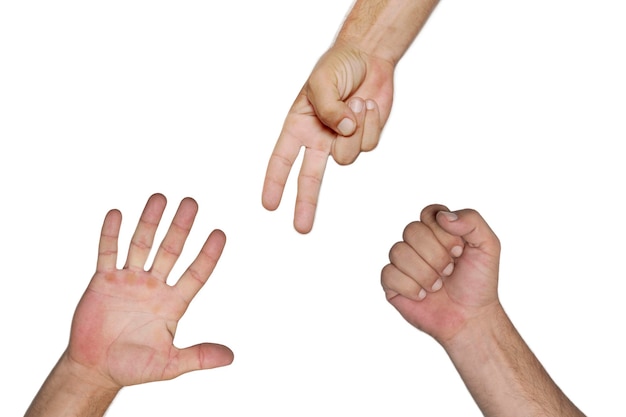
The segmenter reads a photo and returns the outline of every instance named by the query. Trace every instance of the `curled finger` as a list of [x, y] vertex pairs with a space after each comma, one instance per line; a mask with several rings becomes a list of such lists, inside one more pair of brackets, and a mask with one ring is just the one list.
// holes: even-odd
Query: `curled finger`
[[347, 136], [338, 135], [333, 143], [332, 150], [333, 157], [338, 164], [343, 165], [347, 165], [353, 163], [361, 152], [364, 129], [365, 116], [366, 112], [364, 100], [358, 97], [353, 97], [348, 102], [348, 104], [353, 113], [356, 120], [356, 128], [352, 134]]
[[365, 101], [365, 116], [363, 126], [363, 134], [362, 136], [361, 151], [368, 152], [376, 148], [379, 142], [382, 128], [379, 109], [376, 101], [369, 99]]
[[402, 273], [416, 282], [422, 288], [428, 292], [434, 292], [439, 290], [442, 286], [442, 281], [440, 272], [435, 269], [417, 252], [406, 242], [402, 241], [395, 244], [390, 251], [389, 258], [392, 264]]
[[[403, 232], [403, 240], [413, 251], [419, 255], [421, 259], [437, 273], [439, 278], [448, 276], [453, 272], [454, 266], [454, 260], [449, 251], [439, 240], [435, 233], [429, 226], [422, 222], [417, 221], [411, 223], [406, 226]], [[440, 287], [441, 282], [432, 283], [434, 292]]]
[[427, 293], [416, 281], [404, 273], [393, 264], [388, 264], [383, 269], [381, 273], [381, 284], [385, 292], [387, 300], [389, 300], [399, 294], [410, 299], [418, 301], [422, 300], [426, 297]]
[[449, 210], [446, 206], [439, 204], [432, 204], [424, 208], [421, 213], [420, 216], [421, 221], [428, 226], [442, 246], [446, 248], [449, 254], [454, 258], [458, 258], [463, 253], [464, 247], [464, 242], [461, 236], [450, 233], [442, 228], [440, 224], [437, 220], [438, 212], [448, 212]]

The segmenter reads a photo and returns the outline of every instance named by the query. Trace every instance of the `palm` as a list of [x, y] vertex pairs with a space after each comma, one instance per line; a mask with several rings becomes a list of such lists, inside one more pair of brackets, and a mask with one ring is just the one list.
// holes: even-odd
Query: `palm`
[[299, 147], [305, 147], [307, 151], [320, 151], [326, 158], [330, 153], [332, 142], [337, 138], [338, 134], [322, 123], [318, 117], [311, 103], [305, 95], [300, 95], [294, 104], [285, 121], [281, 136], [290, 141], [297, 142]]
[[71, 339], [68, 353], [72, 359], [86, 366], [95, 367], [115, 383], [122, 386], [172, 378], [178, 375], [177, 369], [169, 365], [175, 361], [177, 350], [172, 348], [177, 323], [188, 306], [177, 293], [175, 288], [171, 287], [145, 272], [136, 273], [128, 270], [120, 270], [113, 273], [96, 273], [77, 309], [72, 328], [72, 334], [79, 336]]

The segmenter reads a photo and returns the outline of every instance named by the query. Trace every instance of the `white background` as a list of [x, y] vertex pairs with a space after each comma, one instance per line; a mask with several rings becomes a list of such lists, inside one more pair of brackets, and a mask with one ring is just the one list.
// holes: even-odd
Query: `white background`
[[189, 264], [212, 228], [222, 228], [229, 239], [220, 264], [181, 322], [175, 343], [181, 347], [208, 340], [229, 345], [237, 356], [230, 367], [188, 374], [171, 381], [124, 388], [109, 411], [110, 416], [320, 416], [481, 416], [443, 350], [430, 337], [409, 326], [385, 300], [378, 280], [391, 246], [425, 205], [438, 202], [455, 209], [470, 207], [480, 211], [503, 241], [500, 294], [503, 304], [531, 348], [563, 390], [588, 415], [624, 415], [624, 321], [626, 225], [624, 206], [626, 115], [626, 6], [619, 0], [443, 1], [397, 68], [394, 107], [378, 148], [346, 168], [329, 161], [314, 231], [303, 237], [291, 228], [296, 183], [290, 180], [280, 209], [267, 213], [260, 204], [264, 169], [288, 109], [319, 56], [328, 48], [352, 3], [348, 0], [207, 2], [119, 1], [10, 1], [0, 3], [0, 212], [2, 284], [0, 306], [4, 391], [0, 405], [0, 416], [22, 415], [66, 345], [73, 310], [94, 271], [100, 225], [107, 210], [118, 207], [124, 215], [120, 245], [123, 252], [146, 200], [153, 192], [162, 192], [170, 200], [163, 222], [168, 224], [181, 197], [193, 196], [201, 206], [197, 221], [174, 276]]

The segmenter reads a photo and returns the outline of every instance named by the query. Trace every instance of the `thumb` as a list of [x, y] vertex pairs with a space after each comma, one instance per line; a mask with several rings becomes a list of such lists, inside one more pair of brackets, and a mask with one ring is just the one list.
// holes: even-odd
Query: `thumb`
[[234, 358], [233, 352], [227, 347], [223, 345], [211, 343], [204, 343], [178, 350], [178, 375], [193, 371], [205, 369], [210, 369], [230, 365]]
[[480, 214], [476, 210], [470, 209], [464, 209], [453, 212], [439, 211], [436, 216], [437, 223], [447, 232], [453, 235], [462, 237], [469, 247], [478, 249], [492, 256], [499, 256], [500, 252], [500, 242], [498, 238]]
[[356, 116], [347, 103], [342, 100], [340, 93], [335, 85], [325, 77], [314, 77], [312, 76], [307, 85], [306, 95], [320, 121], [326, 126], [342, 136], [350, 136], [355, 132], [357, 125]]

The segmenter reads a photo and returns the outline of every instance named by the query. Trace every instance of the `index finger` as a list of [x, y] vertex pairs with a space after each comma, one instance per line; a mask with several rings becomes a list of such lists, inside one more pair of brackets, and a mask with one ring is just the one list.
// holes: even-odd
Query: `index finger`
[[462, 254], [464, 246], [464, 242], [462, 238], [451, 234], [444, 230], [439, 224], [436, 219], [437, 214], [441, 211], [450, 211], [446, 206], [439, 204], [432, 204], [423, 209], [420, 215], [420, 220], [430, 228], [439, 242], [448, 250], [452, 257], [457, 258]]
[[287, 135], [283, 130], [270, 157], [267, 168], [263, 187], [262, 198], [262, 206], [268, 210], [273, 210], [277, 209], [280, 203], [284, 189], [286, 183], [292, 166], [296, 159], [300, 151], [301, 143], [294, 138]]
[[180, 292], [184, 300], [189, 303], [206, 282], [212, 273], [222, 253], [226, 240], [225, 234], [220, 230], [214, 230], [207, 239], [197, 257], [181, 277], [175, 286]]

